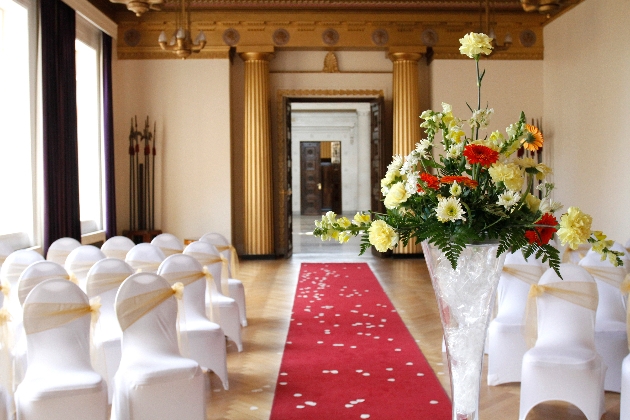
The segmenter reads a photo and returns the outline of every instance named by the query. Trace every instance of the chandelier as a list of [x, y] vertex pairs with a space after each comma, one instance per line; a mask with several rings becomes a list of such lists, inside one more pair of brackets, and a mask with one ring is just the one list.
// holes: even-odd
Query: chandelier
[[512, 37], [510, 33], [506, 33], [504, 38], [503, 45], [499, 45], [496, 40], [496, 35], [494, 29], [494, 27], [490, 25], [490, 11], [489, 0], [485, 0], [485, 12], [486, 34], [492, 39], [492, 43], [493, 49], [490, 55], [495, 52], [500, 51], [504, 51], [508, 50], [511, 46], [513, 42]]
[[165, 31], [161, 31], [158, 41], [163, 50], [174, 52], [180, 59], [185, 59], [193, 53], [198, 53], [206, 46], [206, 38], [203, 31], [199, 32], [193, 43], [191, 36], [191, 23], [189, 7], [186, 0], [180, 0], [181, 9], [177, 16], [176, 25], [176, 30], [168, 43]]
[[560, 0], [520, 0], [522, 6], [524, 11], [528, 12], [537, 11], [540, 13], [547, 13], [554, 12], [560, 8]]
[[138, 16], [140, 16], [144, 13], [150, 10], [154, 10], [159, 11], [164, 0], [149, 0], [145, 1], [135, 0], [111, 0], [112, 3], [122, 3], [126, 5], [127, 9], [133, 12]]

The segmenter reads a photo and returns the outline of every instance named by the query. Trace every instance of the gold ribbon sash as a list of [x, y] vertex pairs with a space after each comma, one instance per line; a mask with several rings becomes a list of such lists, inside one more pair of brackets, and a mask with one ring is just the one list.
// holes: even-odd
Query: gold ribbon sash
[[126, 262], [132, 266], [132, 267], [138, 271], [145, 272], [157, 272], [158, 269], [161, 262], [142, 261], [138, 260], [129, 260]]
[[537, 284], [542, 274], [542, 267], [533, 265], [523, 264], [511, 264], [509, 265], [504, 265], [503, 272], [509, 274], [526, 283], [530, 285]]
[[536, 284], [531, 286], [525, 312], [525, 337], [528, 347], [533, 347], [537, 338], [537, 297], [546, 293], [593, 311], [596, 311], [598, 303], [598, 294], [596, 282], [587, 282], [565, 281], [567, 280], [545, 285]]
[[592, 276], [616, 288], [622, 289], [621, 288], [626, 273], [624, 268], [620, 267], [594, 266], [582, 266], [585, 270], [589, 272]]
[[580, 260], [586, 256], [585, 251], [579, 248], [574, 250], [569, 247], [567, 247], [564, 252], [562, 256], [562, 263], [571, 263], [571, 256], [572, 254], [576, 254], [578, 255]]
[[128, 251], [124, 250], [115, 249], [111, 249], [109, 250], [105, 250], [104, 252], [109, 258], [113, 258], [120, 259], [124, 261]]
[[9, 310], [5, 307], [0, 310], [0, 364], [2, 364], [3, 371], [7, 373], [8, 378], [5, 378], [7, 384], [13, 384], [12, 354], [11, 354], [14, 344], [13, 328], [10, 327], [11, 316]]
[[192, 252], [187, 254], [193, 257], [203, 266], [209, 266], [218, 263], [222, 263], [221, 274], [221, 289], [219, 292], [227, 296], [228, 288], [229, 288], [228, 281], [229, 274], [228, 273], [228, 260], [222, 255], [214, 256], [204, 253]]
[[181, 299], [183, 295], [184, 285], [181, 283], [176, 283], [169, 288], [164, 288], [141, 294], [125, 299], [117, 305], [117, 314], [121, 328], [124, 331], [149, 312], [174, 294], [177, 299]]
[[183, 252], [183, 250], [181, 249], [170, 248], [164, 247], [159, 247], [166, 257], [171, 256], [169, 255], [179, 254]]
[[26, 334], [31, 334], [40, 332], [59, 327], [70, 322], [89, 314], [92, 316], [92, 325], [96, 322], [100, 309], [100, 299], [92, 299], [89, 304], [77, 303], [46, 303], [40, 302], [24, 304], [24, 326]]
[[8, 281], [3, 279], [4, 280], [0, 281], [0, 291], [4, 296], [4, 300], [5, 300], [9, 297], [10, 293], [11, 287]]
[[11, 281], [8, 279], [14, 278], [17, 282], [17, 280], [22, 273], [28, 266], [27, 264], [17, 263], [10, 263], [5, 276], [4, 280]]
[[[630, 272], [625, 277], [621, 284], [620, 288], [621, 292], [625, 295], [630, 295]], [[628, 307], [628, 300], [626, 303], [627, 312], [626, 325], [627, 330], [628, 346], [630, 351], [630, 307]]]
[[126, 273], [95, 273], [89, 277], [86, 287], [90, 295], [95, 296], [119, 287], [124, 280], [132, 274]]
[[0, 266], [3, 265], [6, 259], [6, 257], [0, 257]]
[[74, 262], [69, 265], [68, 270], [70, 275], [70, 279], [73, 283], [78, 284], [78, 277], [85, 278], [88, 272], [91, 268], [97, 261], [91, 262]]
[[67, 258], [71, 251], [69, 250], [53, 249], [49, 249], [47, 255], [47, 260], [51, 261], [54, 260], [61, 260], [65, 261], [66, 257]]
[[23, 302], [30, 291], [38, 284], [44, 281], [44, 280], [60, 278], [72, 281], [71, 276], [67, 274], [47, 274], [45, 275], [22, 278], [18, 284], [18, 297], [21, 302]]
[[227, 250], [231, 251], [230, 252], [230, 270], [232, 278], [238, 278], [237, 274], [239, 262], [238, 255], [235, 248], [231, 245], [215, 245], [216, 249], [220, 252]]

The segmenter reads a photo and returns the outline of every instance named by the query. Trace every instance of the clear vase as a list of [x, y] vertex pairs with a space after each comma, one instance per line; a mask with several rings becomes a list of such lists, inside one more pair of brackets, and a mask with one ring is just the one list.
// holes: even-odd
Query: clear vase
[[477, 420], [479, 416], [479, 395], [486, 335], [495, 299], [497, 286], [505, 257], [505, 253], [496, 258], [498, 243], [468, 244], [459, 257], [456, 270], [452, 268], [451, 263], [437, 247], [424, 243], [425, 255], [431, 276], [443, 326], [451, 386], [452, 420]]

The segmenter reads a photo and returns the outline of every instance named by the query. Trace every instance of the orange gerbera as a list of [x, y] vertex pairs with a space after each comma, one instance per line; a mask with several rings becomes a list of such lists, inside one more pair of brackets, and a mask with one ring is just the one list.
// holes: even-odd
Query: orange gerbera
[[543, 136], [538, 128], [529, 124], [526, 124], [526, 132], [523, 139], [522, 138], [521, 143], [525, 149], [534, 152], [541, 148], [544, 142]]
[[[439, 179], [435, 176], [425, 172], [424, 172], [420, 175], [420, 179], [426, 184], [427, 188], [434, 189], [434, 190], [439, 188]], [[418, 192], [422, 192], [424, 191], [423, 187], [419, 184], [418, 185]]]
[[537, 225], [543, 225], [540, 227], [534, 228], [534, 230], [529, 230], [525, 232], [525, 236], [530, 243], [535, 243], [539, 245], [544, 245], [548, 243], [551, 239], [556, 231], [556, 227], [558, 223], [556, 219], [553, 215], [549, 213], [545, 213], [540, 220], [535, 223]]
[[467, 186], [471, 188], [473, 188], [477, 187], [478, 183], [478, 182], [470, 178], [463, 176], [445, 176], [440, 179], [440, 183], [447, 184], [451, 184], [455, 182], [459, 184]]
[[497, 161], [499, 156], [498, 152], [497, 152], [486, 146], [481, 145], [477, 144], [468, 144], [464, 149], [463, 154], [471, 165], [479, 162], [483, 166], [488, 166], [488, 167]]

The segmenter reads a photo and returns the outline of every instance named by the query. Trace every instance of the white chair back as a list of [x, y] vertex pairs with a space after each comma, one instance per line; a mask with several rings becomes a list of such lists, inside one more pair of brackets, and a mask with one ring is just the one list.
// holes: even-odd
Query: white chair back
[[0, 270], [6, 258], [15, 250], [9, 244], [4, 242], [0, 242]]
[[18, 299], [18, 291], [17, 284], [19, 277], [26, 268], [31, 264], [35, 262], [44, 260], [43, 256], [35, 251], [31, 250], [18, 250], [10, 254], [6, 259], [0, 270], [0, 280], [3, 284], [3, 288], [8, 285], [10, 291], [4, 304], [8, 309], [14, 319], [17, 320], [21, 319], [21, 306]]
[[160, 264], [166, 257], [159, 247], [155, 245], [147, 243], [142, 243], [134, 246], [126, 255], [125, 260], [134, 270], [141, 270], [142, 272], [157, 273]]
[[171, 286], [178, 282], [184, 283], [185, 289], [183, 298], [186, 322], [201, 319], [207, 320], [205, 306], [206, 278], [203, 272], [203, 268], [199, 262], [194, 258], [188, 255], [172, 255], [166, 258], [160, 266], [158, 274], [168, 281]]
[[101, 251], [109, 258], [116, 258], [124, 260], [129, 250], [130, 250], [136, 245], [130, 238], [123, 236], [113, 236], [105, 241], [101, 247]]
[[194, 257], [202, 266], [206, 267], [212, 276], [214, 281], [216, 291], [226, 297], [228, 293], [228, 288], [227, 281], [228, 277], [227, 272], [227, 261], [224, 255], [221, 259], [221, 254], [214, 246], [207, 242], [196, 241], [189, 244], [184, 250], [184, 254]]
[[220, 234], [215, 232], [212, 232], [204, 234], [199, 241], [208, 243], [214, 245], [221, 254], [227, 259], [229, 263], [228, 268], [228, 277], [236, 277], [237, 273], [235, 272], [238, 259], [236, 252], [229, 242], [227, 238]]
[[578, 264], [586, 269], [596, 279], [599, 295], [599, 302], [596, 315], [596, 325], [612, 322], [620, 322], [625, 323], [626, 318], [626, 314], [624, 297], [621, 291], [621, 286], [626, 274], [626, 268], [622, 266], [616, 268], [607, 260], [602, 261], [600, 255], [591, 250], [587, 254]]
[[76, 281], [83, 291], [85, 288], [87, 273], [96, 262], [106, 258], [105, 254], [98, 248], [92, 245], [83, 245], [72, 250], [66, 259], [64, 266], [73, 281]]
[[524, 315], [528, 295], [531, 284], [536, 284], [543, 273], [543, 265], [533, 255], [526, 259], [523, 257], [522, 252], [519, 250], [514, 253], [507, 253], [497, 290], [497, 317], [508, 317], [515, 320], [521, 320]]
[[57, 263], [63, 266], [67, 258], [71, 251], [81, 246], [81, 243], [77, 240], [73, 238], [67, 237], [56, 239], [49, 247], [46, 257], [47, 260]]
[[169, 233], [163, 233], [156, 236], [151, 242], [151, 244], [158, 246], [167, 257], [171, 255], [178, 254], [182, 253], [184, 248], [183, 244], [176, 236]]
[[23, 305], [26, 298], [32, 289], [38, 284], [49, 279], [56, 278], [69, 279], [69, 275], [63, 266], [55, 262], [49, 261], [38, 261], [28, 266], [24, 271], [23, 271], [18, 280], [18, 298], [21, 305]]

